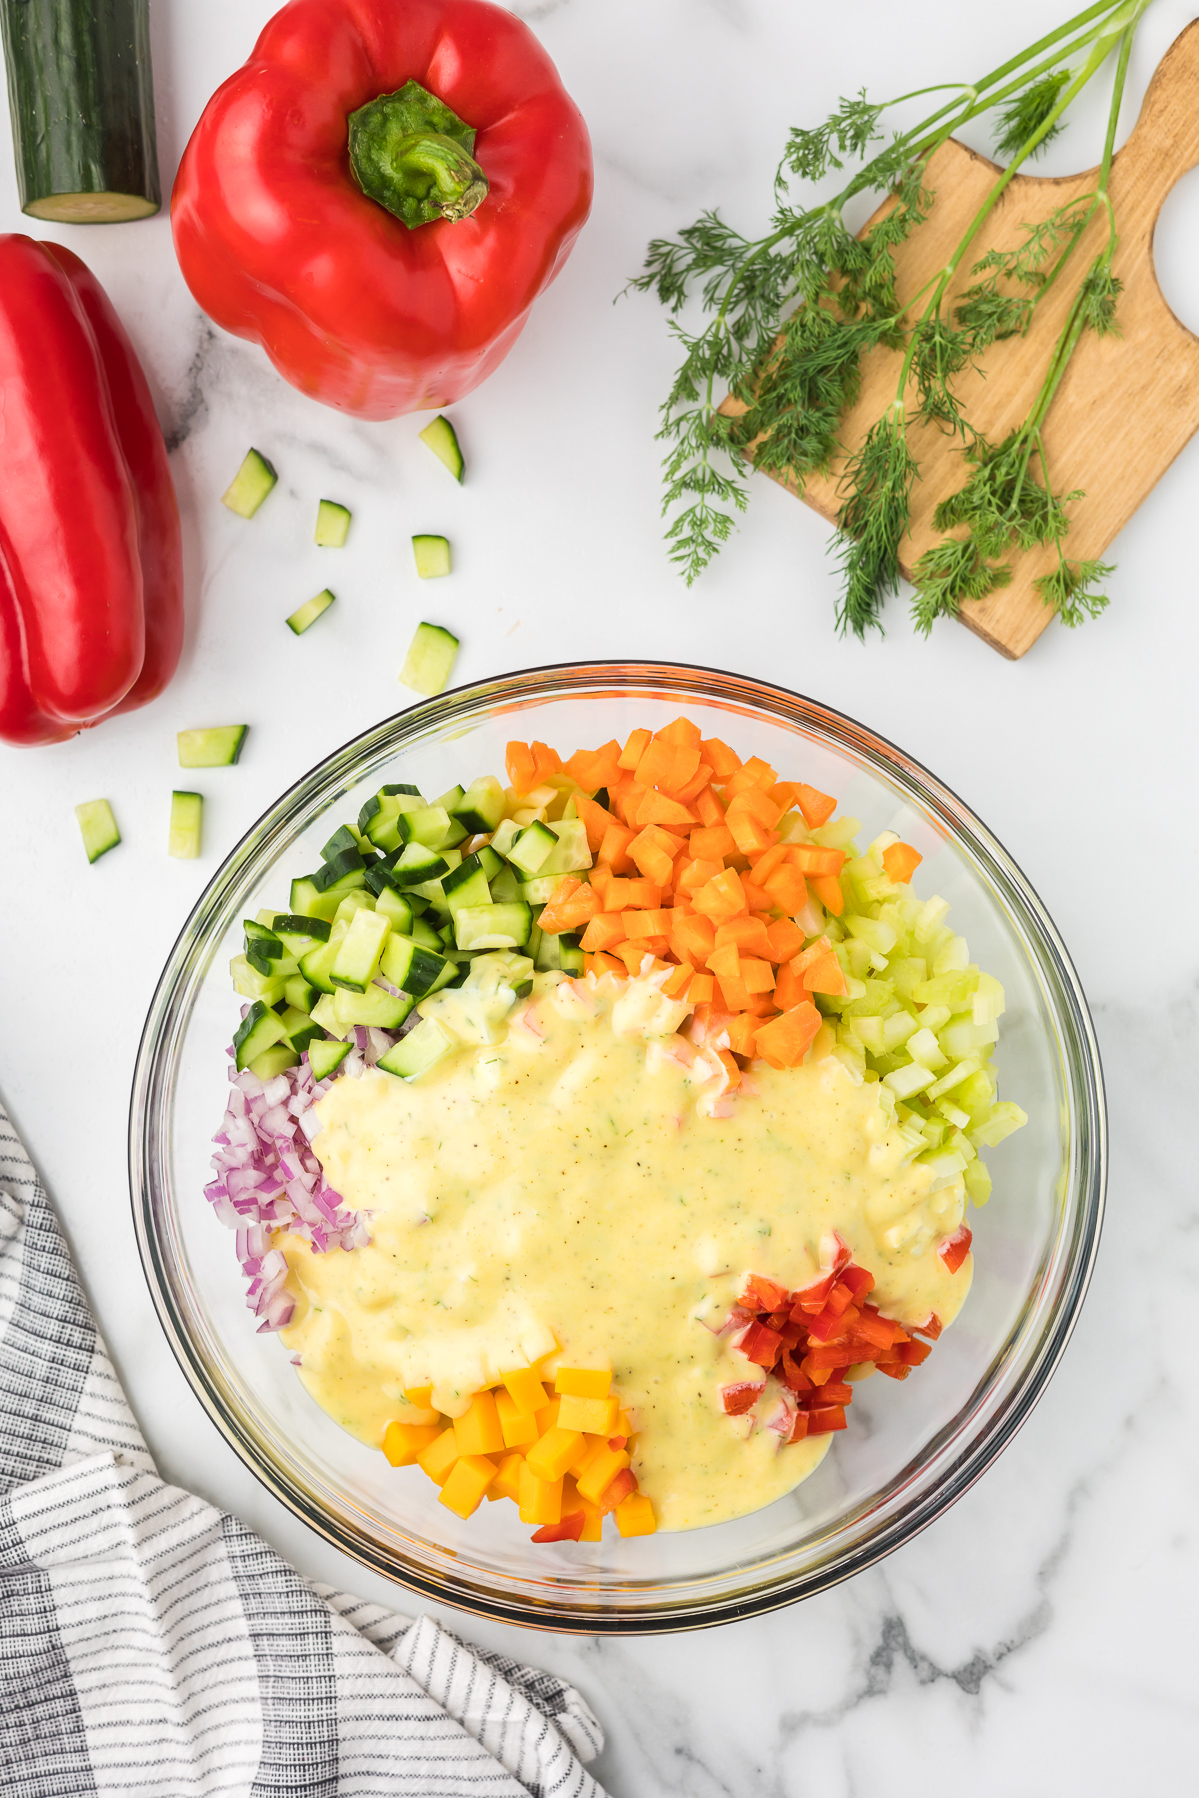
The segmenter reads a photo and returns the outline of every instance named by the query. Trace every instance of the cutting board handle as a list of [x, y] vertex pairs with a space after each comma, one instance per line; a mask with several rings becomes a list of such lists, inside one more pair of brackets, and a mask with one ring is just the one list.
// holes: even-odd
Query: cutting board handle
[[1138, 196], [1137, 221], [1150, 236], [1162, 205], [1177, 181], [1199, 162], [1199, 18], [1183, 29], [1163, 58], [1148, 87], [1136, 125], [1116, 158], [1121, 186], [1131, 182]]

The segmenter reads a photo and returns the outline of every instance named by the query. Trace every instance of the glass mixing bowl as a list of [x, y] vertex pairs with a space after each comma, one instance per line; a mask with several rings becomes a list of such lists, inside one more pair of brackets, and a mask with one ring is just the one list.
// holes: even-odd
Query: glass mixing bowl
[[[269, 1489], [331, 1543], [429, 1598], [523, 1624], [589, 1632], [668, 1631], [742, 1618], [812, 1594], [871, 1564], [924, 1528], [975, 1481], [1029, 1414], [1063, 1352], [1088, 1282], [1099, 1236], [1105, 1176], [1105, 1123], [1099, 1054], [1082, 990], [1056, 929], [1018, 867], [962, 802], [904, 753], [838, 712], [779, 688], [700, 667], [617, 662], [544, 668], [450, 692], [375, 726], [303, 776], [247, 834], [211, 881], [176, 942], [149, 1012], [136, 1071], [130, 1122], [131, 1185], [140, 1252], [163, 1327], [182, 1368], [222, 1433]], [[567, 754], [687, 712], [704, 730], [831, 794], [863, 824], [863, 842], [890, 827], [924, 853], [916, 891], [944, 895], [976, 961], [1003, 981], [1008, 999], [996, 1059], [1002, 1093], [1028, 1112], [1028, 1125], [987, 1156], [995, 1186], [989, 1206], [970, 1215], [977, 1263], [965, 1309], [914, 1379], [859, 1386], [849, 1424], [813, 1476], [786, 1497], [732, 1523], [645, 1538], [533, 1547], [511, 1504], [486, 1505], [465, 1523], [438, 1504], [436, 1488], [416, 1467], [398, 1470], [343, 1431], [307, 1397], [278, 1338], [255, 1333], [231, 1236], [204, 1198], [212, 1137], [226, 1108], [226, 1049], [237, 1013], [227, 963], [241, 948], [241, 919], [285, 902], [290, 879], [318, 864], [318, 845], [384, 781], [410, 781], [429, 794], [502, 767], [508, 738], [543, 739]]]

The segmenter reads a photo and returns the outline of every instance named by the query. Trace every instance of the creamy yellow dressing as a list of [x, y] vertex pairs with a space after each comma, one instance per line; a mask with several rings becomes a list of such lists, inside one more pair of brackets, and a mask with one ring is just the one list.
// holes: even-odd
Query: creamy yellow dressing
[[474, 994], [447, 993], [423, 1006], [475, 1041], [411, 1084], [377, 1070], [337, 1080], [320, 1104], [315, 1150], [334, 1189], [370, 1216], [371, 1244], [317, 1255], [299, 1237], [281, 1235], [297, 1309], [284, 1337], [309, 1392], [346, 1430], [375, 1446], [392, 1417], [412, 1416], [402, 1390], [432, 1383], [436, 1408], [460, 1415], [474, 1391], [497, 1382], [504, 1370], [555, 1352], [564, 1363], [609, 1367], [638, 1435], [633, 1467], [665, 1530], [718, 1522], [758, 1508], [794, 1487], [824, 1458], [829, 1435], [779, 1449], [777, 1435], [752, 1420], [722, 1414], [719, 1386], [752, 1373], [727, 1336], [714, 1334], [752, 1270], [795, 1289], [818, 1274], [821, 1234], [835, 1227], [878, 1284], [872, 1297], [888, 1315], [910, 1322], [953, 1319], [970, 1287], [971, 1261], [950, 1277], [935, 1245], [961, 1221], [961, 1181], [935, 1188], [931, 1169], [913, 1161], [872, 1083], [859, 1084], [834, 1055], [789, 1070], [753, 1069], [745, 1096], [724, 1094], [725, 1072], [675, 1032], [685, 1013], [646, 982], [574, 982], [539, 976], [532, 997], [503, 1020]]

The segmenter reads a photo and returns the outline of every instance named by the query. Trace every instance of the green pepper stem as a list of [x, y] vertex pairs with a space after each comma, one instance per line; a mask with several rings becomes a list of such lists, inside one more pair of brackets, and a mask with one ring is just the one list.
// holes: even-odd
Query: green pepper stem
[[490, 191], [487, 177], [473, 155], [475, 130], [456, 116], [443, 102], [413, 81], [395, 93], [379, 95], [349, 117], [349, 156], [352, 172], [361, 190], [411, 228], [439, 220], [454, 222], [470, 217]]

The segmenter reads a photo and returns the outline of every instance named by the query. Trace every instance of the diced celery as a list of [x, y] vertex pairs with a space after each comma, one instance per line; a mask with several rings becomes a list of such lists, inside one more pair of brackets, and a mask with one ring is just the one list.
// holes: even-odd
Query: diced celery
[[991, 1194], [992, 1184], [990, 1173], [982, 1159], [978, 1158], [967, 1165], [963, 1177], [966, 1190], [973, 1204], [979, 1206], [985, 1205]]
[[931, 1085], [934, 1076], [917, 1063], [910, 1063], [905, 1067], [900, 1068], [884, 1076], [884, 1083], [899, 1099], [907, 1099]]
[[1005, 996], [1003, 986], [991, 975], [980, 972], [972, 1001], [972, 1021], [975, 1026], [983, 1027], [994, 1025], [1005, 1010]]
[[884, 1023], [880, 1016], [869, 1016], [853, 1019], [850, 1028], [853, 1035], [858, 1038], [866, 1049], [873, 1054], [878, 1055], [884, 1052]]
[[973, 1122], [982, 1122], [994, 1101], [997, 1088], [993, 1072], [988, 1068], [980, 1068], [955, 1090], [954, 1103], [968, 1112]]
[[862, 983], [864, 989], [861, 995], [842, 1003], [842, 1014], [846, 1019], [881, 1014], [894, 998], [894, 990], [888, 980], [870, 979]]
[[976, 1025], [967, 1018], [959, 1015], [952, 1018], [938, 1033], [942, 1048], [950, 1058], [957, 1059], [994, 1044], [998, 1037], [998, 1025], [994, 1023], [983, 1025]]
[[799, 811], [790, 811], [783, 815], [776, 827], [780, 834], [780, 841], [787, 844], [806, 843], [813, 841]]
[[883, 1021], [883, 1047], [888, 1053], [901, 1047], [919, 1027], [918, 1021], [910, 1012], [901, 1009]]
[[873, 957], [869, 945], [855, 938], [849, 940], [844, 946], [844, 959], [847, 972], [858, 980], [864, 980], [873, 970]]
[[908, 1052], [913, 1059], [929, 1070], [934, 1072], [946, 1065], [946, 1057], [942, 1051], [934, 1033], [926, 1027], [922, 1027], [909, 1037], [907, 1041]]
[[978, 977], [967, 972], [950, 972], [917, 984], [912, 990], [911, 996], [915, 1002], [924, 1005], [934, 1003], [947, 1005], [952, 1010], [961, 1010], [965, 1008], [973, 993]]
[[914, 924], [914, 934], [918, 943], [926, 943], [941, 925], [950, 908], [948, 902], [938, 895], [929, 898], [920, 908]]
[[962, 1084], [965, 1080], [978, 1071], [978, 1062], [971, 1057], [959, 1062], [937, 1080], [930, 1090], [930, 1097], [934, 1099]]
[[945, 1149], [927, 1154], [918, 1158], [925, 1167], [929, 1168], [933, 1175], [932, 1190], [935, 1191], [960, 1179], [965, 1169], [965, 1163], [961, 1155], [951, 1149]]
[[922, 1026], [929, 1029], [935, 1033], [939, 1033], [942, 1028], [949, 1020], [952, 1015], [948, 1006], [933, 1004], [929, 1004], [924, 1007], [919, 1016], [919, 1021]]
[[949, 1144], [962, 1156], [964, 1164], [968, 1165], [976, 1159], [977, 1152], [962, 1127], [955, 1129], [949, 1138]]
[[951, 936], [951, 940], [934, 955], [932, 963], [933, 978], [950, 972], [965, 970], [969, 965], [969, 953], [966, 939], [959, 935]]
[[847, 915], [845, 921], [847, 929], [854, 938], [866, 942], [870, 948], [885, 956], [894, 948], [898, 939], [896, 931], [888, 924], [879, 919], [856, 915]]
[[950, 1124], [954, 1125], [959, 1130], [963, 1130], [969, 1125], [970, 1121], [968, 1114], [956, 1107], [947, 1097], [943, 1096], [937, 1100], [938, 1109]]
[[874, 859], [881, 869], [883, 855], [888, 848], [901, 840], [897, 832], [886, 830], [879, 834], [869, 845], [866, 854]]
[[831, 820], [811, 833], [813, 841], [823, 847], [832, 848], [848, 848], [861, 828], [861, 820], [844, 814]]
[[916, 986], [924, 983], [927, 978], [927, 966], [924, 958], [914, 957], [891, 957], [888, 968], [888, 978], [892, 981], [897, 995], [906, 1002], [912, 999], [913, 991]]
[[1017, 1105], [1011, 1102], [998, 1102], [992, 1109], [988, 1117], [980, 1124], [976, 1124], [968, 1134], [975, 1147], [995, 1147], [1008, 1136], [1027, 1122], [1027, 1114]]

